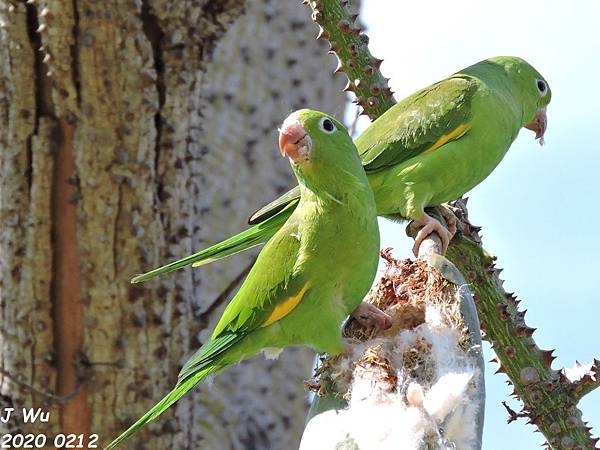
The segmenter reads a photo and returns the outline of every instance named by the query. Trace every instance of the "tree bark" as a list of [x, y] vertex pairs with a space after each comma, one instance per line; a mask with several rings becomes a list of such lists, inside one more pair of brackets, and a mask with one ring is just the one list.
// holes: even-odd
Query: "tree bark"
[[[0, 130], [0, 358], [0, 393], [6, 407], [41, 407], [50, 413], [49, 423], [24, 424], [20, 417], [0, 426], [1, 432], [100, 434], [100, 444], [106, 443], [159, 399], [173, 384], [181, 364], [206, 338], [253, 256], [246, 254], [195, 272], [188, 269], [141, 286], [128, 284], [131, 275], [187, 254], [242, 228], [248, 213], [288, 186], [291, 180], [286, 163], [275, 153], [276, 127], [291, 110], [306, 105], [342, 115], [345, 96], [340, 92], [344, 81], [331, 75], [336, 62], [315, 39], [309, 9], [295, 2], [158, 0], [103, 2], [87, 0], [37, 0], [33, 2], [1, 1]], [[275, 362], [254, 359], [218, 376], [211, 388], [206, 384], [133, 439], [128, 449], [190, 448], [292, 448], [298, 445], [307, 403], [300, 380], [307, 377], [312, 355], [304, 350], [294, 350]]]

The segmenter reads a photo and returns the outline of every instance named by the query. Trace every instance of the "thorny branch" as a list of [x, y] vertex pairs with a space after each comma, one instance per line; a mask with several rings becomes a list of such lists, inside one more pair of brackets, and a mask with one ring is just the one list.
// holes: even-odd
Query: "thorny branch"
[[591, 429], [582, 419], [582, 413], [576, 406], [581, 397], [598, 385], [597, 376], [600, 372], [600, 368], [596, 361], [580, 372], [581, 376], [574, 382], [568, 378], [569, 370], [552, 370], [553, 350], [541, 350], [532, 337], [535, 329], [525, 323], [525, 311], [517, 309], [520, 302], [513, 293], [507, 293], [499, 276], [501, 270], [495, 266], [496, 258], [487, 253], [481, 246], [480, 227], [473, 226], [468, 219], [465, 200], [461, 199], [453, 203], [457, 217], [459, 232], [449, 246], [448, 257], [465, 276], [474, 294], [484, 338], [490, 342], [496, 355], [494, 360], [500, 364], [497, 373], [506, 373], [514, 390], [512, 395], [523, 402], [523, 408], [519, 413], [520, 417], [526, 416], [545, 436], [549, 447], [555, 449], [594, 449], [599, 439], [591, 437]]

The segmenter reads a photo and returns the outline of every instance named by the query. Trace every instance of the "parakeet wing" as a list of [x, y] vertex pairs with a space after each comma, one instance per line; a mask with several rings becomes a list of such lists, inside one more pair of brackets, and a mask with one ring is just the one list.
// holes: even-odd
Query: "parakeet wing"
[[247, 222], [251, 225], [257, 224], [263, 222], [284, 209], [288, 205], [298, 202], [300, 197], [300, 189], [298, 185], [275, 200], [260, 209], [251, 215]]
[[293, 216], [266, 245], [240, 289], [225, 310], [212, 335], [211, 342], [201, 348], [184, 366], [179, 376], [180, 382], [191, 374], [255, 329], [269, 324], [283, 317], [295, 307], [310, 286], [303, 275], [294, 272], [300, 250], [300, 243], [296, 236], [298, 225]]
[[355, 141], [367, 173], [375, 172], [401, 163], [422, 153], [436, 149], [448, 142], [459, 138], [467, 132], [470, 113], [470, 101], [477, 87], [476, 82], [471, 78], [456, 76], [439, 82], [416, 93], [389, 109], [372, 125], [365, 130]]

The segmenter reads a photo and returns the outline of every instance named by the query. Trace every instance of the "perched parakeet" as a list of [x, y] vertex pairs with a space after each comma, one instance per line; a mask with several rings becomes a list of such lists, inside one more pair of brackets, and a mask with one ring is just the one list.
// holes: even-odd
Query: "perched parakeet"
[[106, 448], [111, 449], [144, 425], [158, 416], [206, 377], [265, 349], [279, 350], [290, 345], [307, 345], [319, 352], [338, 353], [342, 351], [341, 325], [345, 318], [358, 307], [370, 287], [375, 275], [378, 261], [379, 237], [375, 200], [353, 141], [343, 125], [326, 114], [311, 110], [301, 110], [289, 115], [280, 129], [279, 144], [282, 154], [289, 157], [299, 183], [300, 199], [293, 211], [261, 252], [246, 279], [224, 312], [211, 337], [184, 366], [179, 375], [175, 388], [147, 413]]
[[[475, 64], [406, 98], [392, 107], [367, 128], [355, 141], [376, 200], [378, 214], [413, 220], [422, 228], [415, 240], [414, 250], [418, 250], [420, 242], [433, 231], [439, 233], [445, 248], [453, 235], [437, 221], [425, 213], [425, 209], [460, 197], [487, 177], [499, 163], [523, 126], [536, 132], [536, 139], [542, 140], [547, 126], [546, 108], [552, 98], [548, 83], [531, 65], [518, 57], [496, 57]], [[199, 266], [241, 251], [266, 241], [279, 229], [298, 204], [300, 189], [296, 187], [254, 214], [249, 221], [252, 226], [241, 233], [188, 257], [136, 277], [131, 282], [139, 282], [190, 264]]]

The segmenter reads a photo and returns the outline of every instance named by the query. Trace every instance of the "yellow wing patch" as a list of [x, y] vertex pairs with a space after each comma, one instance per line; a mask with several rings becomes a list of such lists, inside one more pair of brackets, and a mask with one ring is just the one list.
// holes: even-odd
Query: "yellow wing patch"
[[307, 290], [310, 288], [309, 283], [306, 283], [299, 292], [295, 295], [289, 297], [276, 306], [270, 315], [267, 319], [260, 327], [265, 327], [269, 325], [282, 318], [288, 314], [299, 304]]
[[432, 152], [436, 150], [442, 146], [450, 141], [457, 139], [463, 135], [467, 130], [467, 124], [462, 124], [449, 133], [441, 136], [431, 147], [427, 149], [423, 152], [424, 154]]

